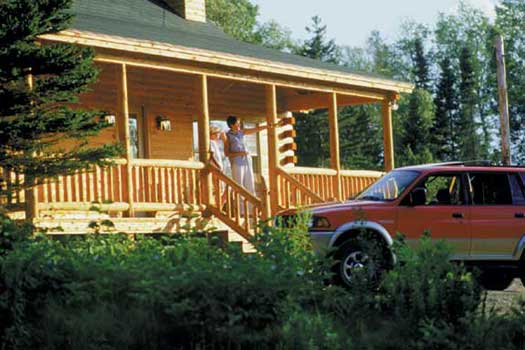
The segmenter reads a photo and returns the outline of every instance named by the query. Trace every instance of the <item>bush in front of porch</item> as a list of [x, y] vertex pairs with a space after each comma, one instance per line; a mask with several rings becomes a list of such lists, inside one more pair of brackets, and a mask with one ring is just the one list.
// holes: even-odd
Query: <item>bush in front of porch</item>
[[[471, 276], [462, 267], [448, 263], [446, 246], [426, 240], [414, 251], [403, 245], [399, 251], [403, 262], [388, 273], [378, 287], [371, 287], [365, 276], [357, 273], [350, 292], [326, 283], [326, 264], [312, 253], [304, 225], [283, 230], [266, 227], [255, 241], [259, 254], [245, 255], [235, 248], [223, 249], [208, 244], [208, 240], [185, 235], [176, 237], [139, 237], [132, 239], [123, 235], [92, 235], [54, 239], [42, 235], [15, 239], [0, 258], [0, 343], [2, 349], [258, 349], [335, 349], [362, 348], [379, 349], [464, 348], [491, 349], [495, 348], [518, 349], [525, 339], [522, 323], [524, 311], [517, 309], [511, 314], [497, 315], [480, 308], [480, 292]], [[7, 221], [1, 221], [0, 232], [18, 230]]]
[[[38, 236], [19, 241], [0, 259], [0, 313], [5, 316], [0, 323], [0, 338], [5, 349], [65, 348], [70, 349], [162, 349], [185, 348], [273, 348], [275, 344], [283, 343], [283, 327], [297, 327], [302, 316], [299, 300], [313, 300], [328, 287], [323, 284], [318, 261], [314, 254], [302, 247], [305, 238], [304, 232], [299, 240], [285, 240], [285, 234], [277, 234], [265, 241], [264, 254], [245, 255], [236, 247], [223, 249], [210, 245], [207, 239], [184, 235], [176, 237], [138, 237], [134, 239], [121, 235], [87, 235], [83, 238], [67, 236], [60, 239]], [[328, 336], [327, 341], [339, 340], [338, 333], [319, 329], [318, 337]], [[290, 311], [295, 316], [294, 324], [287, 325]], [[264, 235], [270, 237], [274, 229], [267, 228]], [[308, 327], [319, 325], [321, 318]]]

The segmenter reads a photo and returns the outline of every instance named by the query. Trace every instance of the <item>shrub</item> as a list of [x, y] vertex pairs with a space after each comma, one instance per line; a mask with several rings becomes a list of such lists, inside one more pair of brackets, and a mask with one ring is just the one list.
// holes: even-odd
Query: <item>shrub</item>
[[[43, 236], [17, 238], [0, 258], [0, 333], [2, 349], [244, 349], [449, 349], [518, 349], [523, 347], [525, 336], [525, 307], [521, 304], [509, 314], [501, 315], [484, 307], [481, 291], [470, 273], [462, 266], [448, 262], [448, 247], [442, 242], [433, 242], [426, 236], [414, 250], [401, 243], [395, 247], [399, 262], [378, 284], [371, 285], [366, 271], [356, 271], [349, 290], [328, 284], [330, 267], [324, 259], [313, 252], [305, 228], [305, 216], [293, 227], [282, 229], [266, 226], [253, 241], [257, 254], [245, 255], [235, 249], [211, 247], [206, 239], [187, 234], [171, 237], [140, 237], [134, 239], [116, 234], [54, 239]], [[17, 232], [18, 228], [8, 223], [6, 227]]]

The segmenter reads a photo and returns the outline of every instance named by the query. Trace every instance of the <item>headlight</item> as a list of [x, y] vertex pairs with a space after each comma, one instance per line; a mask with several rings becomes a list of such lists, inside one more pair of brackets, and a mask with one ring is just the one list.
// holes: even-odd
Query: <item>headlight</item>
[[329, 220], [325, 217], [319, 216], [315, 216], [314, 214], [310, 220], [308, 226], [308, 228], [313, 229], [323, 229], [330, 228], [330, 224]]

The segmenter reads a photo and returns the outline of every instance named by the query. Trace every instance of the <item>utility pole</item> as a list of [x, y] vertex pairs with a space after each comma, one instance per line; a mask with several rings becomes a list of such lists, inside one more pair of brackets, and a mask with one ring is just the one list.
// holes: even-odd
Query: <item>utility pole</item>
[[504, 165], [511, 165], [510, 139], [509, 112], [508, 105], [508, 100], [506, 78], [506, 74], [504, 48], [503, 37], [498, 33], [495, 38], [496, 59], [497, 63], [497, 75], [499, 99], [499, 107], [501, 130], [501, 143], [502, 161]]

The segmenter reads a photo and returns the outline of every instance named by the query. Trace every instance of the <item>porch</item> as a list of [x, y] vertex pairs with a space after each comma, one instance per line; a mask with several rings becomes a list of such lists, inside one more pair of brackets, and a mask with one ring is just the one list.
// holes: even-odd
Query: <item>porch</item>
[[[383, 103], [385, 159], [386, 171], [393, 167], [391, 116], [391, 97], [364, 91], [326, 90], [318, 87], [313, 90], [292, 82], [269, 82], [246, 78], [232, 78], [220, 72], [204, 74], [198, 70], [190, 72], [179, 66], [153, 60], [146, 61], [100, 54], [96, 60], [102, 73], [92, 91], [81, 96], [80, 106], [108, 111], [104, 118], [114, 119], [114, 125], [89, 141], [95, 145], [120, 141], [125, 149], [124, 158], [113, 160], [113, 167], [93, 169], [49, 180], [31, 190], [19, 191], [4, 199], [3, 205], [25, 217], [52, 233], [81, 233], [95, 229], [129, 232], [174, 232], [188, 223], [188, 217], [215, 218], [215, 224], [223, 224], [245, 238], [257, 233], [257, 221], [267, 219], [283, 209], [331, 201], [341, 201], [353, 196], [381, 176], [381, 171], [343, 170], [340, 165], [337, 115], [338, 107], [366, 103]], [[294, 125], [268, 129], [258, 134], [253, 141], [252, 154], [257, 181], [257, 194], [251, 194], [227, 175], [210, 164], [210, 121], [225, 120], [227, 115], [233, 114], [252, 124], [274, 124], [282, 117], [289, 117], [290, 112], [325, 107], [329, 112], [331, 169], [299, 167], [285, 163], [294, 157]], [[4, 174], [8, 188], [23, 184], [23, 175]], [[99, 222], [111, 220], [115, 227], [99, 227]], [[222, 204], [219, 188], [224, 188], [226, 201]], [[66, 149], [70, 142], [66, 140], [59, 147]]]
[[[75, 8], [76, 20], [72, 29], [40, 37], [41, 44], [64, 43], [93, 47], [96, 53], [95, 61], [100, 70], [99, 80], [90, 91], [80, 97], [79, 106], [104, 111], [100, 117], [115, 124], [89, 140], [94, 147], [119, 141], [125, 149], [121, 159], [115, 159], [112, 166], [58, 177], [28, 190], [13, 191], [0, 202], [13, 216], [28, 219], [52, 232], [59, 232], [58, 226], [70, 233], [84, 232], [92, 226], [97, 230], [108, 219], [115, 224], [114, 230], [126, 232], [170, 232], [180, 229], [193, 217], [212, 218], [246, 238], [257, 232], [257, 219], [266, 219], [283, 209], [336, 200], [340, 201], [352, 196], [381, 176], [381, 172], [341, 169], [339, 150], [338, 108], [345, 106], [368, 104], [380, 104], [383, 124], [385, 171], [394, 168], [392, 129], [392, 107], [401, 92], [411, 92], [411, 84], [350, 72], [345, 68], [235, 41], [210, 24], [181, 18], [168, 6], [160, 6], [152, 1], [138, 1], [78, 2]], [[250, 193], [210, 164], [210, 122], [225, 120], [228, 115], [235, 115], [252, 125], [273, 125], [293, 112], [325, 108], [328, 112], [330, 147], [330, 167], [326, 169], [294, 167], [295, 133], [292, 123], [282, 128], [269, 128], [252, 139], [250, 149], [257, 182], [255, 194]], [[15, 188], [24, 181], [23, 176], [0, 169], [5, 186]], [[57, 149], [67, 149], [72, 142], [65, 140]], [[219, 188], [224, 188], [226, 201], [222, 203]]]

